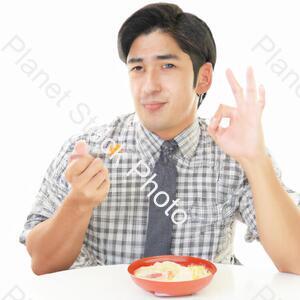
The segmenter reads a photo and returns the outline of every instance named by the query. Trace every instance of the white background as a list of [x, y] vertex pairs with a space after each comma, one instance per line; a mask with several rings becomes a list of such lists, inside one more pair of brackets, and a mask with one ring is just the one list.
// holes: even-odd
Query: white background
[[[0, 102], [1, 153], [0, 157], [1, 175], [1, 186], [0, 233], [1, 237], [0, 274], [0, 298], [16, 282], [15, 274], [27, 276], [30, 272], [30, 261], [24, 246], [18, 243], [18, 237], [42, 180], [45, 171], [64, 141], [71, 135], [80, 132], [93, 117], [98, 117], [93, 125], [109, 122], [118, 115], [134, 111], [128, 83], [127, 72], [124, 64], [119, 60], [117, 52], [117, 34], [121, 25], [129, 15], [151, 1], [51, 1], [0, 1]], [[267, 93], [267, 100], [263, 118], [264, 129], [267, 145], [282, 171], [284, 183], [300, 192], [300, 186], [297, 175], [300, 163], [298, 154], [300, 149], [298, 140], [300, 101], [300, 80], [291, 88], [289, 82], [283, 81], [284, 74], [292, 70], [300, 76], [299, 50], [300, 52], [299, 33], [300, 21], [296, 1], [194, 1], [172, 1], [181, 6], [183, 10], [193, 13], [207, 22], [213, 32], [218, 52], [213, 85], [198, 113], [203, 117], [210, 118], [220, 103], [235, 104], [225, 77], [226, 68], [231, 67], [242, 84], [245, 82], [245, 70], [248, 65], [253, 65], [258, 82], [265, 85]], [[272, 263], [258, 243], [247, 244], [243, 239], [245, 228], [239, 224], [236, 235], [235, 252], [244, 265], [262, 268], [274, 268]], [[57, 98], [52, 99], [47, 96], [45, 89], [40, 89], [38, 82], [32, 81], [33, 76], [40, 70], [44, 70], [49, 76], [49, 81], [58, 84], [63, 92], [70, 91], [69, 99], [57, 106]], [[31, 76], [26, 75], [21, 68], [22, 63], [15, 63], [30, 48], [30, 52], [23, 62], [30, 59], [36, 62], [37, 68], [35, 73]], [[23, 50], [18, 51], [8, 48], [1, 50], [16, 34], [22, 40]], [[280, 76], [271, 68], [274, 63], [286, 64], [286, 70]], [[252, 49], [265, 36], [269, 38], [268, 51], [261, 48]], [[81, 120], [77, 110], [79, 103], [85, 103], [88, 109]], [[277, 50], [278, 54], [268, 65], [267, 62]]]

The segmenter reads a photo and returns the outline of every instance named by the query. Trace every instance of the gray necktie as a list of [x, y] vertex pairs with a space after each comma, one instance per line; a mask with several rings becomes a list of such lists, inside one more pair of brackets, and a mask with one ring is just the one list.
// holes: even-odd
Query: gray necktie
[[[176, 161], [172, 157], [178, 148], [178, 146], [175, 140], [168, 140], [163, 143], [161, 147], [160, 157], [156, 163], [153, 172], [156, 176], [153, 180], [158, 184], [158, 188], [151, 195], [149, 199], [149, 204], [148, 223], [144, 253], [144, 257], [160, 255], [170, 254], [172, 231], [173, 224], [171, 218], [172, 213], [176, 208], [173, 207], [169, 212], [169, 216], [165, 215], [165, 210], [173, 203], [172, 200], [176, 200], [176, 177], [177, 179]], [[169, 202], [163, 207], [159, 207], [155, 204], [154, 199], [155, 195], [162, 190], [167, 193], [169, 197]], [[162, 204], [166, 201], [166, 197], [159, 196], [156, 200], [158, 204]]]

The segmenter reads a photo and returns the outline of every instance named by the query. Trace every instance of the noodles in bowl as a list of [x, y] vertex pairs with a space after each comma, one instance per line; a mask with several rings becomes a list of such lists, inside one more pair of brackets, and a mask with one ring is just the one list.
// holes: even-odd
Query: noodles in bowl
[[181, 281], [194, 280], [202, 278], [211, 275], [211, 273], [205, 266], [201, 265], [193, 265], [183, 266], [177, 263], [169, 261], [162, 262], [157, 262], [150, 266], [144, 266], [137, 269], [134, 274], [136, 277], [147, 279], [159, 281], [168, 281], [172, 282]]
[[187, 256], [165, 255], [160, 256], [156, 256], [139, 259], [131, 263], [128, 267], [128, 271], [132, 279], [135, 283], [146, 291], [154, 293], [155, 295], [164, 296], [181, 296], [194, 294], [209, 284], [217, 270], [216, 266], [212, 262], [197, 257]]

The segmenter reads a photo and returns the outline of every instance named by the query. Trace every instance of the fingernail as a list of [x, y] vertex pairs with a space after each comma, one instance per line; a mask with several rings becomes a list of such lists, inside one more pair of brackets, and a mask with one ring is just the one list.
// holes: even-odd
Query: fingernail
[[69, 156], [69, 161], [71, 161], [78, 158], [80, 158], [84, 155], [74, 153]]
[[89, 151], [89, 147], [86, 142], [85, 140], [80, 140], [76, 142], [74, 149], [75, 152], [79, 154], [87, 154]]

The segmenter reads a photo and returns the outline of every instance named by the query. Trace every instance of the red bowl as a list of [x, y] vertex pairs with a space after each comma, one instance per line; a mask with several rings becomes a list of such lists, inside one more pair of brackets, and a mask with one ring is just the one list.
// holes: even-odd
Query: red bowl
[[[131, 277], [136, 284], [145, 290], [153, 293], [160, 296], [180, 296], [193, 294], [197, 292], [209, 284], [217, 270], [216, 266], [212, 262], [197, 257], [168, 255], [161, 256], [156, 256], [143, 258], [135, 261], [131, 263], [128, 267], [128, 272], [130, 273]], [[211, 275], [199, 279], [186, 281], [168, 282], [150, 280], [138, 277], [133, 274], [136, 272], [134, 271], [143, 266], [148, 266], [152, 265], [157, 262], [163, 262], [166, 261], [170, 261], [179, 264], [183, 266], [187, 266], [192, 264], [201, 265], [205, 266], [211, 273]]]

